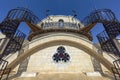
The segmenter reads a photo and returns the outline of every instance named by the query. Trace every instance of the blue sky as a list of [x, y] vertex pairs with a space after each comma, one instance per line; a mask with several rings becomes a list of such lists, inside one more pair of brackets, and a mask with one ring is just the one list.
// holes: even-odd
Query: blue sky
[[[23, 7], [28, 8], [33, 11], [35, 15], [39, 17], [41, 19], [45, 18], [46, 16], [45, 12], [48, 8], [50, 10], [49, 15], [73, 15], [72, 10], [75, 10], [77, 13], [77, 17], [79, 20], [83, 20], [84, 18], [85, 17], [96, 8], [97, 9], [106, 9], [104, 8], [110, 9], [115, 13], [117, 18], [118, 18], [119, 21], [120, 19], [120, 0], [0, 0], [0, 22], [2, 22], [2, 20], [6, 17], [7, 13], [10, 9], [13, 9], [17, 7]], [[98, 23], [100, 24], [98, 24], [92, 29], [92, 33], [94, 37], [94, 42], [97, 42], [96, 35], [97, 34], [103, 31], [104, 29], [102, 25], [102, 24]], [[20, 28], [18, 28], [27, 34], [28, 30], [28, 28], [26, 24], [25, 23], [21, 23]]]

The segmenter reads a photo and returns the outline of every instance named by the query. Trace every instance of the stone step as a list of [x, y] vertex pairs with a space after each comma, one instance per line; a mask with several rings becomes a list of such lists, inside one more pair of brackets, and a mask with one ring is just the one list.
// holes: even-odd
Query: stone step
[[31, 77], [27, 78], [29, 77], [18, 77], [20, 78], [11, 79], [14, 80], [39, 80], [37, 78]]
[[89, 80], [113, 80], [108, 78], [103, 77], [89, 77], [88, 76]]
[[87, 76], [84, 74], [67, 74], [61, 73], [63, 74], [39, 74], [35, 77], [19, 77], [11, 80], [113, 80], [111, 79], [99, 76]]

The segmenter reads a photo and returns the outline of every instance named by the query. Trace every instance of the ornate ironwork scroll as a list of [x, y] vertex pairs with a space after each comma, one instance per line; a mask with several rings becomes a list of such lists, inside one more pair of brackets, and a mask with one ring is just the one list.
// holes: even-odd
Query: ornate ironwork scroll
[[70, 59], [70, 57], [68, 53], [66, 53], [66, 51], [64, 47], [62, 46], [61, 46], [57, 48], [57, 53], [54, 54], [53, 57], [52, 57], [55, 62], [60, 62], [60, 61], [64, 62], [68, 62]]
[[102, 23], [104, 27], [106, 32], [101, 33], [97, 35], [97, 37], [101, 46], [102, 49], [106, 51], [112, 52], [116, 54], [116, 53], [120, 55], [118, 50], [113, 40], [115, 37], [116, 39], [116, 36], [120, 35], [120, 24], [115, 16], [115, 15], [111, 10], [107, 9], [97, 9], [99, 10], [95, 10], [91, 13], [90, 14], [90, 15], [85, 18], [82, 22], [83, 23], [87, 26], [88, 25], [96, 23]]
[[[6, 35], [6, 37], [10, 39], [3, 53], [4, 54], [8, 54], [12, 52], [14, 52], [18, 50], [20, 50], [20, 49], [25, 38], [25, 34], [18, 30], [17, 30], [19, 26], [19, 25], [21, 22], [25, 22], [31, 24], [36, 24], [40, 21], [39, 18], [34, 15], [33, 12], [28, 9], [24, 8], [22, 8], [18, 7], [18, 8], [10, 10], [7, 15], [5, 19], [0, 23], [0, 29], [2, 33]], [[35, 29], [34, 27], [33, 29]]]

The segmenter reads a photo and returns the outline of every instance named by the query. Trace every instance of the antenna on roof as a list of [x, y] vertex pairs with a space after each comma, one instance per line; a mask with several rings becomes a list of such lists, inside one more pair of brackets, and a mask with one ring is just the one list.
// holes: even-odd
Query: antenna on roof
[[48, 22], [53, 19], [49, 18], [51, 17], [47, 15], [50, 15], [48, 14], [50, 11], [50, 10], [46, 10], [46, 17], [48, 17], [47, 21], [48, 19]]
[[47, 14], [51, 11], [50, 10], [46, 10], [46, 17], [50, 14]]
[[93, 10], [97, 10], [95, 3], [95, 0], [92, 0], [93, 4]]
[[77, 15], [77, 12], [74, 10], [71, 11], [74, 13], [74, 17], [78, 16]]
[[77, 17], [77, 12], [74, 10], [72, 10], [73, 14], [74, 14], [72, 18], [72, 21], [75, 21], [76, 24], [76, 20], [73, 18]]
[[[25, 3], [25, 5], [23, 6], [25, 9], [29, 9], [29, 5]], [[22, 4], [23, 4], [23, 3], [22, 2]]]

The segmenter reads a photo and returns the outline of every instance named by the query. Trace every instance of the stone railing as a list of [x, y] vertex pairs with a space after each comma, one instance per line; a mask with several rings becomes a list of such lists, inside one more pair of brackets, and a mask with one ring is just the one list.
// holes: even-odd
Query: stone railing
[[66, 29], [72, 29], [79, 30], [80, 28], [80, 24], [76, 23], [64, 22], [46, 22], [41, 24], [41, 28], [46, 29], [63, 29], [61, 28]]

